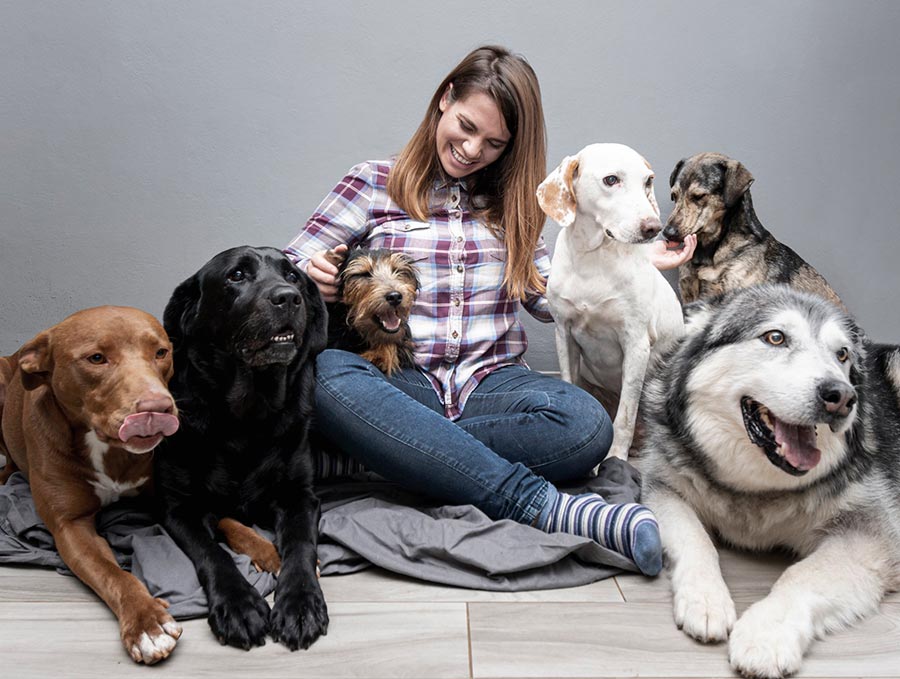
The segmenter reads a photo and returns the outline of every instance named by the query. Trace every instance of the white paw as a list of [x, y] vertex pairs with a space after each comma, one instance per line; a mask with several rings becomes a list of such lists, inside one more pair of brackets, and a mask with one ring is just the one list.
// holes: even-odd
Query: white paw
[[765, 599], [750, 607], [735, 625], [729, 640], [729, 661], [735, 669], [746, 676], [773, 678], [785, 677], [799, 670], [806, 649], [812, 637], [811, 630], [805, 630], [801, 626], [784, 619], [790, 611], [780, 610]]
[[167, 622], [162, 625], [161, 633], [152, 636], [145, 632], [141, 634], [138, 643], [131, 645], [130, 654], [134, 662], [142, 662], [149, 665], [160, 661], [168, 657], [175, 648], [177, 640], [182, 634], [182, 626], [176, 622]]
[[703, 642], [717, 642], [724, 641], [735, 624], [736, 614], [735, 606], [725, 583], [720, 579], [704, 581], [698, 579], [691, 583], [678, 587], [673, 596], [675, 624], [691, 637]]

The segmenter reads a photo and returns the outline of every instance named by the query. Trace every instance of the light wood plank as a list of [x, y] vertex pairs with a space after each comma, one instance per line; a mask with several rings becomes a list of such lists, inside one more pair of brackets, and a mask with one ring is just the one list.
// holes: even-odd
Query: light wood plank
[[378, 568], [372, 568], [352, 574], [322, 577], [321, 584], [327, 601], [386, 602], [455, 602], [500, 601], [510, 602], [525, 601], [556, 602], [574, 601], [587, 602], [622, 602], [623, 598], [614, 580], [610, 578], [580, 587], [513, 592], [497, 592], [473, 590], [430, 583], [389, 572]]
[[[185, 631], [173, 655], [160, 666], [167, 677], [247, 676], [256, 678], [313, 677], [467, 677], [469, 673], [466, 613], [465, 604], [446, 603], [424, 604], [411, 603], [395, 604], [335, 603], [329, 606], [330, 620], [329, 634], [316, 642], [310, 650], [293, 652], [270, 641], [263, 647], [246, 652], [217, 644], [204, 619], [185, 622]], [[120, 645], [116, 620], [104, 606], [78, 603], [10, 603], [0, 607], [0, 654], [5, 668], [15, 668], [15, 678], [59, 676], [75, 679], [102, 676], [147, 676], [148, 669], [133, 664]]]
[[[733, 677], [727, 662], [725, 645], [703, 645], [690, 639], [675, 627], [667, 604], [536, 604], [477, 603], [469, 605], [474, 678], [519, 677]], [[896, 676], [900, 667], [900, 646], [897, 641], [900, 624], [900, 606], [886, 606], [885, 611], [853, 629], [829, 636], [823, 641], [815, 643], [798, 677], [875, 677]]]
[[0, 565], [0, 603], [11, 602], [50, 602], [54, 601], [83, 602], [99, 602], [100, 600], [90, 589], [74, 576], [63, 575], [52, 569], [39, 567]]

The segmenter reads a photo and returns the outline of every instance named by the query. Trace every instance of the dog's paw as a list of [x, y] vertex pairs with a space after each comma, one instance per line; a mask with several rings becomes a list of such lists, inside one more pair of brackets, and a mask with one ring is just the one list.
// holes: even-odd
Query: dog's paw
[[249, 650], [251, 647], [264, 645], [269, 623], [270, 612], [268, 605], [262, 596], [246, 581], [241, 580], [243, 586], [230, 589], [227, 593], [220, 592], [213, 596], [209, 596], [210, 601], [208, 622], [213, 633], [221, 644]]
[[307, 649], [318, 637], [327, 634], [329, 620], [326, 605], [321, 590], [303, 591], [281, 595], [276, 592], [276, 602], [271, 613], [270, 630], [273, 639], [280, 642], [293, 651], [299, 648]]
[[804, 630], [801, 626], [786, 620], [787, 611], [773, 605], [765, 599], [750, 607], [735, 625], [729, 640], [729, 660], [733, 668], [745, 676], [753, 677], [778, 678], [787, 676], [794, 673], [800, 668], [803, 656], [812, 638], [812, 630]]
[[175, 648], [177, 640], [182, 635], [182, 627], [166, 611], [168, 604], [160, 599], [153, 599], [140, 610], [136, 611], [127, 621], [123, 619], [120, 623], [121, 635], [124, 647], [133, 660], [139, 663], [154, 664], [168, 657]]
[[704, 643], [711, 643], [723, 641], [727, 638], [735, 623], [736, 613], [734, 603], [724, 582], [719, 579], [711, 581], [698, 580], [690, 585], [683, 585], [674, 592], [673, 599], [674, 617], [677, 626], [690, 636]]

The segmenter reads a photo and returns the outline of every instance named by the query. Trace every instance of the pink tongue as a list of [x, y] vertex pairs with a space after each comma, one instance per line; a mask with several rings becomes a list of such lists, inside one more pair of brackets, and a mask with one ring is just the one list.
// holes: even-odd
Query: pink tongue
[[155, 412], [141, 412], [127, 416], [119, 430], [118, 435], [119, 439], [124, 442], [136, 436], [147, 437], [158, 435], [170, 436], [176, 432], [179, 426], [178, 418], [170, 414]]
[[390, 311], [378, 317], [382, 323], [387, 330], [393, 330], [397, 329], [400, 325], [401, 321], [399, 317], [396, 313]]
[[815, 447], [815, 428], [807, 426], [789, 425], [775, 419], [775, 438], [777, 443], [781, 445], [783, 457], [795, 468], [804, 471], [810, 470], [819, 463], [821, 456], [821, 451]]

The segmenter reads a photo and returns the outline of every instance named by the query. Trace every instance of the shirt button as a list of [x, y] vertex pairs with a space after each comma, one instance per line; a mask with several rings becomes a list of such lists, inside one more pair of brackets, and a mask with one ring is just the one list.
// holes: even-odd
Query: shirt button
[[464, 267], [462, 265], [458, 265], [456, 268], [459, 273], [461, 273], [464, 271]]
[[453, 339], [457, 339], [459, 337], [459, 333], [457, 331], [453, 331], [451, 335], [451, 336]]
[[455, 300], [454, 298], [454, 305], [458, 307], [460, 304], [460, 299], [456, 298]]
[[461, 236], [460, 236], [456, 238], [457, 242], [461, 242], [463, 241], [463, 237]]

